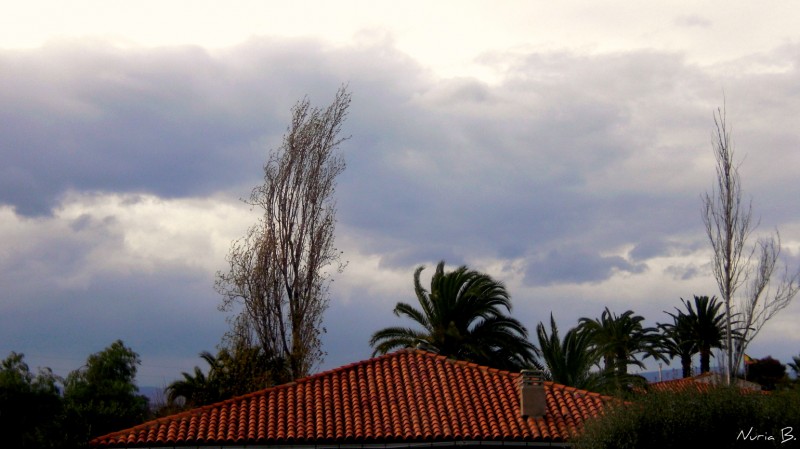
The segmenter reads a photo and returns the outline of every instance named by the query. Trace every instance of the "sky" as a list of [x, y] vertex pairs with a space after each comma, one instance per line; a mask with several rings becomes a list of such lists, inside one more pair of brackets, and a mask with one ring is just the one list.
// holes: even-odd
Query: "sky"
[[[370, 358], [369, 336], [383, 327], [405, 324], [391, 313], [397, 301], [414, 302], [413, 269], [424, 264], [423, 280], [440, 260], [486, 272], [507, 285], [514, 307], [512, 312], [531, 332], [552, 313], [563, 333], [582, 317], [597, 318], [606, 306], [618, 314], [630, 309], [653, 325], [694, 295], [718, 295], [701, 213], [701, 195], [711, 190], [715, 174], [711, 142], [715, 110], [725, 105], [745, 193], [760, 224], [750, 241], [780, 230], [783, 260], [795, 271], [800, 264], [800, 132], [800, 31], [795, 27], [800, 8], [795, 2], [679, 1], [644, 4], [630, 1], [380, 2], [148, 1], [6, 2], [0, 10], [0, 357], [21, 351], [31, 368], [48, 366], [62, 376], [84, 364], [87, 356], [120, 339], [141, 355], [138, 384], [162, 387], [203, 363], [197, 353], [214, 350], [228, 326], [213, 284], [233, 240], [242, 236], [259, 214], [241, 201], [263, 178], [263, 165], [287, 128], [291, 106], [306, 96], [316, 106], [326, 106], [344, 84], [353, 95], [341, 150], [348, 167], [338, 180], [336, 243], [348, 265], [332, 284], [325, 322], [323, 370]], [[785, 363], [800, 352], [800, 299], [767, 324], [747, 351], [752, 357], [774, 356]]]

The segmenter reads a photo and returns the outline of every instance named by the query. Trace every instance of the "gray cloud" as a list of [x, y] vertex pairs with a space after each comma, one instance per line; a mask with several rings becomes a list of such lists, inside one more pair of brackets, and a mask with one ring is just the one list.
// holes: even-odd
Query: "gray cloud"
[[329, 73], [329, 61], [319, 46], [300, 41], [282, 42], [256, 41], [216, 55], [194, 47], [141, 50], [123, 50], [96, 43], [68, 42], [25, 52], [0, 52], [0, 99], [0, 147], [5, 161], [0, 178], [0, 200], [26, 215], [47, 214], [67, 189], [126, 192], [143, 191], [166, 197], [205, 195], [242, 184], [243, 178], [254, 184], [258, 179], [258, 167], [266, 157], [267, 145], [276, 144], [284, 129], [289, 106], [304, 94], [318, 94], [322, 85], [328, 85], [326, 99], [339, 83], [316, 73]]
[[616, 272], [641, 273], [647, 269], [646, 264], [633, 264], [619, 256], [602, 256], [586, 250], [572, 248], [564, 250], [554, 250], [530, 258], [525, 274], [525, 281], [531, 285], [547, 285], [557, 283], [579, 283], [598, 282], [606, 280]]
[[[656, 176], [635, 164], [660, 148], [656, 117], [637, 117], [640, 103], [657, 94], [648, 90], [660, 86], [638, 79], [638, 72], [626, 77], [616, 72], [624, 80], [637, 79], [628, 91], [615, 79], [617, 95], [610, 95], [605, 81], [614, 78], [605, 60], [559, 55], [533, 58], [513, 69], [507, 82], [493, 88], [474, 80], [443, 80], [429, 87], [410, 104], [395, 105], [406, 128], [395, 131], [390, 123], [373, 154], [356, 169], [371, 174], [345, 185], [343, 198], [358, 198], [351, 209], [347, 199], [340, 201], [347, 225], [372, 236], [370, 249], [381, 254], [407, 255], [387, 257], [387, 263], [409, 265], [420, 259], [433, 260], [431, 249], [457, 259], [488, 253], [501, 257], [518, 257], [557, 237], [580, 235], [588, 241], [594, 237], [604, 249], [627, 242], [637, 233], [684, 230], [689, 223], [673, 216], [670, 208], [696, 202], [695, 192], [683, 198], [672, 193], [685, 194], [686, 185], [657, 187], [654, 178], [684, 176], [683, 162], [697, 157], [695, 152], [684, 152], [661, 166]], [[655, 63], [668, 69], [666, 74], [647, 69], [662, 78], [683, 70], [679, 59], [668, 55], [636, 54], [609, 58], [621, 70]], [[597, 188], [607, 178], [621, 185], [619, 193]], [[661, 197], [655, 201], [652, 191], [637, 193], [626, 188], [633, 185], [650, 186]], [[609, 72], [602, 80], [586, 79], [585, 75]], [[672, 86], [664, 82], [667, 97], [672, 93]], [[362, 146], [356, 133], [353, 144]], [[664, 202], [674, 204], [663, 210]]]
[[670, 275], [674, 280], [680, 280], [684, 281], [689, 280], [701, 275], [706, 275], [709, 273], [704, 273], [701, 268], [692, 264], [687, 265], [671, 265], [665, 269], [665, 273]]
[[[488, 259], [520, 267], [520, 311], [529, 314], [529, 328], [557, 306], [556, 316], [571, 322], [583, 301], [602, 301], [614, 295], [599, 291], [587, 300], [579, 288], [600, 286], [617, 275], [663, 275], [664, 282], [695, 282], [706, 274], [690, 262], [653, 270], [651, 258], [691, 254], [703, 245], [699, 196], [714, 180], [710, 146], [711, 112], [721, 101], [724, 86], [739, 148], [748, 156], [741, 170], [765, 227], [798, 220], [788, 203], [798, 195], [794, 172], [797, 142], [793, 118], [800, 114], [796, 46], [778, 49], [767, 59], [785, 61], [781, 70], [747, 72], [688, 64], [679, 54], [650, 51], [592, 55], [566, 52], [491, 55], [498, 67], [509, 67], [502, 78], [493, 84], [470, 78], [440, 79], [386, 42], [364, 46], [329, 48], [316, 41], [255, 39], [235, 47], [211, 52], [192, 47], [121, 49], [99, 43], [67, 42], [38, 49], [0, 53], [0, 203], [14, 206], [22, 227], [44, 224], [72, 192], [148, 192], [162, 198], [245, 196], [260, 179], [267, 150], [278, 145], [292, 104], [307, 93], [314, 104], [325, 104], [342, 82], [348, 82], [354, 98], [345, 131], [353, 136], [342, 148], [348, 165], [337, 187], [339, 230], [366, 257], [378, 256], [382, 270], [408, 271], [409, 285], [414, 266], [444, 259], [451, 266]], [[72, 341], [81, 358], [120, 337], [154, 358], [178, 353], [192, 359], [200, 349], [212, 349], [224, 330], [224, 317], [214, 310], [213, 275], [196, 269], [189, 260], [156, 263], [156, 273], [138, 268], [113, 272], [97, 267], [98, 254], [128, 256], [117, 216], [76, 216], [65, 229], [41, 228], [36, 235], [0, 234], [6, 242], [23, 243], [4, 263], [0, 280], [5, 296], [0, 317], [0, 339], [12, 349], [44, 351], [56, 341]], [[390, 308], [396, 300], [411, 298], [410, 289], [390, 298], [352, 297], [349, 303], [334, 301], [326, 322], [329, 364], [369, 356], [366, 338], [381, 326], [395, 324]], [[647, 301], [675, 300], [678, 295], [666, 288]], [[359, 281], [345, 280], [348, 291], [365, 290]], [[363, 316], [386, 316], [361, 327]], [[765, 61], [742, 60], [739, 67], [753, 67]], [[641, 303], [658, 313], [668, 306]], [[55, 242], [42, 237], [49, 234], [62, 235]]]
[[629, 253], [630, 257], [636, 260], [645, 260], [654, 257], [668, 254], [669, 245], [666, 241], [655, 239], [657, 240], [648, 240], [638, 243]]
[[[226, 330], [225, 316], [216, 310], [218, 296], [211, 290], [207, 274], [176, 268], [163, 268], [151, 273], [125, 273], [96, 275], [81, 285], [55, 287], [45, 279], [39, 280], [38, 286], [6, 298], [0, 309], [0, 326], [3, 330], [2, 357], [12, 350], [24, 352], [33, 365], [51, 366], [61, 376], [81, 366], [89, 354], [100, 350], [119, 338], [142, 355], [143, 363], [139, 379], [146, 384], [159, 386], [166, 372], [176, 377], [182, 371], [189, 369], [184, 359], [193, 359], [201, 350], [212, 350]], [[11, 280], [4, 276], [3, 285], [9, 285]]]

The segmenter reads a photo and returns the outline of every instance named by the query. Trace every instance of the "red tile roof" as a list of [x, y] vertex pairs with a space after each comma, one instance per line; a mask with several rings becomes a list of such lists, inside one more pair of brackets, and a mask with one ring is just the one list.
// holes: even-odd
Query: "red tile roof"
[[520, 413], [519, 374], [453, 360], [420, 350], [403, 350], [387, 355], [338, 368], [289, 383], [152, 421], [94, 439], [89, 445], [96, 447], [158, 446], [249, 444], [284, 444], [288, 445], [354, 443], [364, 444], [463, 441], [563, 442], [580, 429], [587, 418], [597, 415], [612, 398], [549, 382], [544, 383], [547, 406], [546, 416], [523, 418]]
[[691, 377], [687, 378], [683, 378], [651, 383], [648, 388], [653, 391], [666, 392], [671, 392], [676, 393], [685, 391], [690, 388], [696, 389], [701, 392], [705, 392], [712, 388], [714, 384], [707, 382], [698, 382], [695, 377]]
[[[653, 383], [649, 385], [650, 390], [656, 391], [673, 392], [681, 392], [691, 388], [695, 389], [701, 392], [706, 392], [717, 386], [724, 385], [724, 380], [720, 374], [711, 372], [707, 372], [696, 376]], [[733, 379], [736, 386], [738, 386], [743, 392], [752, 391], [760, 392], [761, 388], [759, 384], [738, 379]]]

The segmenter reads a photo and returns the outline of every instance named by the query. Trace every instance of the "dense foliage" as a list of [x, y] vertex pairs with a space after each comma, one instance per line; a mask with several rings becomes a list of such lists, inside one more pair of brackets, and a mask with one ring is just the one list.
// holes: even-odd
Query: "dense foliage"
[[707, 448], [727, 448], [796, 447], [800, 445], [800, 390], [787, 390], [765, 394], [719, 386], [703, 392], [691, 388], [681, 392], [651, 392], [640, 395], [627, 404], [618, 406], [602, 416], [586, 423], [583, 433], [573, 440], [574, 447], [579, 449], [630, 448], [645, 448], [649, 449], [698, 447]]
[[182, 378], [171, 383], [166, 390], [169, 409], [174, 410], [205, 405], [255, 391], [291, 380], [291, 374], [285, 361], [267, 356], [259, 346], [240, 346], [220, 349], [216, 356], [205, 350], [199, 355], [208, 365], [208, 373], [204, 372], [201, 368], [195, 367], [193, 373], [182, 372]]
[[37, 375], [33, 375], [24, 361], [24, 355], [13, 352], [0, 364], [0, 434], [8, 447], [21, 448], [43, 448], [60, 447], [49, 436], [60, 433], [59, 420], [63, 412], [63, 405], [57, 386], [58, 379], [48, 369], [40, 370]]
[[745, 365], [747, 380], [760, 384], [764, 390], [774, 390], [780, 385], [788, 383], [788, 377], [786, 371], [786, 366], [779, 361], [769, 356], [755, 360]]
[[[24, 360], [24, 355], [13, 352], [0, 364], [0, 429], [4, 444], [14, 448], [84, 448], [92, 437], [138, 424], [148, 417], [149, 411], [147, 398], [138, 394], [134, 379], [140, 362], [138, 354], [118, 340], [102, 351], [90, 356], [85, 366], [70, 373], [66, 379], [60, 379], [46, 367], [33, 376]], [[63, 385], [63, 392], [59, 388], [59, 384]]]
[[137, 353], [125, 346], [121, 340], [117, 340], [104, 350], [89, 357], [84, 367], [69, 374], [64, 383], [64, 399], [66, 403], [72, 432], [80, 432], [76, 436], [81, 440], [104, 434], [140, 423], [148, 416], [148, 398], [138, 394], [135, 378], [140, 359]]
[[612, 379], [603, 372], [592, 371], [592, 368], [601, 360], [601, 354], [595, 347], [588, 333], [580, 332], [578, 328], [571, 328], [561, 340], [559, 331], [552, 313], [550, 320], [550, 332], [549, 335], [543, 323], [537, 324], [537, 335], [545, 377], [549, 380], [561, 384], [591, 391], [597, 391], [604, 390]]

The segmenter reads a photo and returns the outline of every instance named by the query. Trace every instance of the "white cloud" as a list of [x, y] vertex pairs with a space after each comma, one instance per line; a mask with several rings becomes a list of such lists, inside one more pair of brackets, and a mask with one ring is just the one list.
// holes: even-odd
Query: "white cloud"
[[367, 36], [388, 36], [393, 45], [444, 76], [481, 76], [487, 79], [498, 79], [494, 68], [480, 63], [481, 56], [497, 51], [511, 49], [533, 52], [571, 49], [584, 54], [648, 49], [683, 52], [693, 62], [710, 63], [768, 50], [796, 36], [794, 18], [798, 12], [791, 2], [772, 3], [769, 8], [749, 2], [730, 2], [721, 7], [715, 3], [673, 2], [646, 5], [635, 2], [612, 0], [591, 2], [568, 1], [544, 5], [529, 1], [493, 2], [405, 2], [401, 5], [354, 0], [337, 2], [309, 1], [280, 4], [250, 0], [233, 2], [173, 0], [167, 3], [148, 0], [137, 2], [82, 0], [68, 3], [39, 0], [17, 3], [4, 9], [7, 20], [0, 32], [0, 48], [32, 48], [52, 39], [92, 36], [115, 42], [119, 45], [152, 47], [189, 44], [212, 48], [231, 47], [255, 36], [315, 37], [337, 46], [373, 39]]
[[[45, 272], [37, 274], [46, 279], [51, 276], [60, 277], [63, 288], [83, 285], [99, 273], [149, 273], [173, 266], [201, 270], [210, 274], [220, 267], [231, 241], [239, 236], [254, 220], [254, 215], [244, 204], [231, 202], [223, 197], [177, 199], [169, 200], [145, 194], [110, 194], [72, 192], [64, 197], [61, 204], [50, 217], [28, 218], [18, 216], [7, 207], [3, 209], [5, 217], [1, 234], [6, 249], [3, 263], [7, 269], [21, 261], [35, 260], [46, 265]], [[53, 257], [51, 252], [61, 255]]]
[[[213, 291], [213, 274], [223, 268], [227, 246], [253, 219], [248, 209], [220, 198], [167, 200], [148, 195], [77, 193], [66, 195], [52, 216], [33, 218], [20, 217], [7, 207], [2, 208], [0, 226], [0, 280], [5, 298], [0, 305], [4, 341], [0, 351], [16, 350], [29, 353], [29, 362], [34, 366], [47, 363], [58, 355], [69, 360], [80, 360], [118, 338], [122, 338], [143, 356], [148, 370], [150, 357], [164, 352], [165, 342], [169, 342], [167, 353], [188, 356], [215, 346], [224, 331], [224, 315], [215, 310], [218, 298]], [[62, 376], [81, 365], [60, 362], [55, 367]]]

